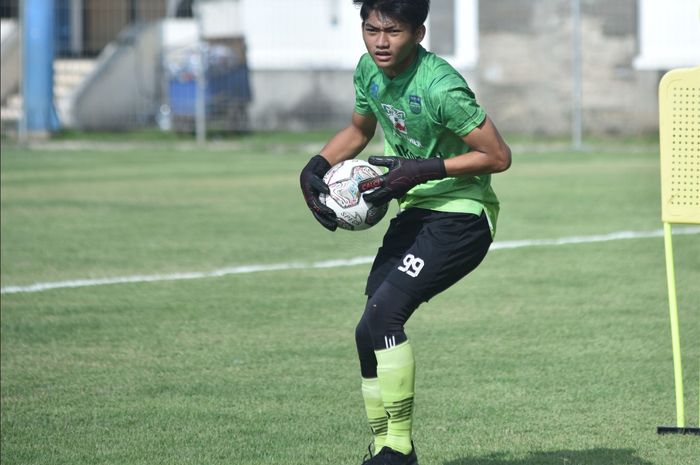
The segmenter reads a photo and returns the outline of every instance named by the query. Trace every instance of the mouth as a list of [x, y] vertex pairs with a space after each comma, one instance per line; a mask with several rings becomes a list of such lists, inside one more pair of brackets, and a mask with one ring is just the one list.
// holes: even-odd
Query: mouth
[[386, 51], [376, 51], [374, 54], [375, 59], [378, 61], [383, 62], [387, 62], [391, 60], [392, 56], [390, 52]]

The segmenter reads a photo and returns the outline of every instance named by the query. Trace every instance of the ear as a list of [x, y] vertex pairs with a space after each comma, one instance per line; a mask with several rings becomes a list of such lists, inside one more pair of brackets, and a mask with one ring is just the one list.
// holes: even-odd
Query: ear
[[426, 28], [425, 25], [421, 25], [416, 31], [416, 36], [415, 40], [416, 44], [419, 44], [425, 37], [426, 32]]

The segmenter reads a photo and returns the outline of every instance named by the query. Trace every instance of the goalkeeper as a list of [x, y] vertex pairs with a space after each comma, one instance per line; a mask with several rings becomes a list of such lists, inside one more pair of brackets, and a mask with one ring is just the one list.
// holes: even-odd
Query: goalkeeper
[[424, 24], [429, 10], [429, 0], [367, 0], [353, 2], [360, 6], [363, 39], [368, 52], [361, 57], [354, 74], [355, 106], [350, 124], [335, 135], [301, 172], [300, 181], [303, 195], [313, 215], [326, 228], [334, 232], [337, 226], [334, 212], [319, 202], [319, 192], [329, 192], [321, 177], [335, 164], [357, 156], [373, 137], [379, 122], [385, 137], [385, 156], [369, 156], [369, 162], [389, 169], [387, 174], [361, 182], [360, 189], [368, 203], [381, 204], [397, 198], [401, 211], [391, 222], [371, 268], [366, 285], [367, 304], [356, 328], [355, 338], [360, 364], [362, 394], [374, 444], [365, 465], [417, 465], [417, 460], [411, 437], [413, 416], [414, 382], [414, 355], [403, 326], [419, 305], [446, 289], [476, 268], [486, 255], [495, 232], [499, 204], [490, 184], [490, 174], [507, 170], [511, 162], [511, 152], [491, 120], [476, 101], [475, 96], [462, 76], [446, 62], [420, 45], [426, 31]]

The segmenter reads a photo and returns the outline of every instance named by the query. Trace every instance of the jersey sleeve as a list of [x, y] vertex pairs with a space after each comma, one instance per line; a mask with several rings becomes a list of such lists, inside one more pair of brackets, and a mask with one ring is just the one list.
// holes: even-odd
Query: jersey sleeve
[[453, 82], [450, 84], [443, 86], [440, 90], [435, 93], [437, 102], [437, 115], [441, 124], [461, 138], [483, 123], [487, 115], [483, 109], [477, 102], [474, 94], [464, 81]]
[[353, 78], [355, 93], [355, 102], [354, 111], [359, 114], [364, 115], [371, 113], [371, 109], [367, 97], [367, 89], [364, 76], [364, 65], [363, 67], [364, 56], [360, 60], [355, 70]]

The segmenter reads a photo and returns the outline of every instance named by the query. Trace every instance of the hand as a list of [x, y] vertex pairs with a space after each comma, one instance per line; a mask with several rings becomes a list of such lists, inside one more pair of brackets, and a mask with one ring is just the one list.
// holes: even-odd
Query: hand
[[439, 158], [417, 159], [408, 159], [392, 156], [371, 156], [368, 160], [371, 164], [389, 168], [389, 172], [383, 175], [368, 179], [359, 183], [358, 187], [360, 192], [365, 192], [372, 189], [377, 189], [372, 192], [367, 193], [362, 196], [366, 201], [375, 205], [381, 205], [393, 199], [402, 197], [413, 187], [429, 180], [441, 179], [446, 176], [444, 161]]
[[331, 167], [328, 161], [319, 154], [311, 158], [300, 174], [300, 183], [302, 192], [307, 205], [318, 222], [323, 226], [330, 231], [335, 231], [337, 227], [336, 216], [334, 211], [320, 202], [319, 197], [319, 193], [329, 194], [330, 191], [327, 185], [323, 182], [322, 178]]

